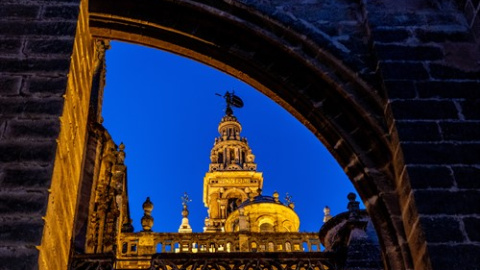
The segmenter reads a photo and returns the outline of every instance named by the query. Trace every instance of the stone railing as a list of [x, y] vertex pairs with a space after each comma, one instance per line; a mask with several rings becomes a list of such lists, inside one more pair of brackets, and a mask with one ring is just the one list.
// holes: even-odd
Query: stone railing
[[197, 253], [238, 252], [320, 252], [320, 241], [317, 233], [210, 233], [164, 233], [140, 232], [138, 233], [122, 233], [121, 240], [118, 254], [122, 257], [137, 256], [150, 256], [157, 253]]
[[259, 253], [245, 252], [243, 253], [218, 253], [214, 254], [210, 253], [189, 254], [181, 253], [162, 253], [154, 255], [150, 263], [149, 270], [183, 270], [187, 269], [192, 270], [263, 270], [273, 270], [336, 270], [338, 268], [335, 262], [335, 254], [328, 252], [305, 252], [301, 253], [273, 252]]
[[71, 258], [70, 265], [68, 269], [71, 270], [110, 270], [114, 269], [115, 261], [115, 256], [111, 253], [106, 254], [74, 254]]

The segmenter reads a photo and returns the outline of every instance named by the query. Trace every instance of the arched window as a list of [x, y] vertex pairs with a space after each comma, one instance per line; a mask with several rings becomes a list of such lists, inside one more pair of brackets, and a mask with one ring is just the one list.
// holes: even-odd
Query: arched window
[[163, 246], [161, 242], [157, 244], [156, 251], [158, 253], [162, 253], [163, 251]]
[[274, 243], [273, 242], [269, 242], [267, 248], [269, 252], [273, 252], [274, 250]]
[[251, 251], [254, 251], [254, 253], [257, 249], [257, 243], [255, 242], [251, 242], [250, 247], [251, 245]]
[[260, 232], [274, 232], [274, 228], [272, 224], [268, 223], [263, 223], [262, 225], [261, 223], [259, 230], [260, 228]]
[[286, 242], [285, 245], [285, 250], [288, 252], [292, 251], [291, 243], [290, 242]]

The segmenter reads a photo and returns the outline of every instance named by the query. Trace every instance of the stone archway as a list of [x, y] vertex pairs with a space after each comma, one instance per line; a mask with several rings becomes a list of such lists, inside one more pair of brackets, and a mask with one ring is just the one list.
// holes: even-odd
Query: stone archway
[[390, 114], [380, 89], [376, 89], [345, 64], [345, 60], [335, 56], [328, 50], [336, 44], [320, 45], [291, 29], [257, 11], [238, 3], [206, 3], [190, 1], [142, 1], [133, 3], [129, 1], [90, 1], [89, 11], [90, 19], [90, 31], [95, 38], [119, 40], [158, 48], [188, 57], [219, 69], [250, 84], [281, 105], [296, 117], [322, 141], [343, 167], [364, 201], [374, 220], [383, 245], [387, 269], [408, 269], [412, 258], [406, 243], [406, 234], [400, 221], [401, 215], [396, 186], [395, 166], [402, 165], [393, 162], [394, 157], [388, 129], [389, 124], [385, 116]]
[[[480, 196], [478, 182], [480, 161], [479, 93], [479, 5], [478, 1], [359, 1], [249, 1], [168, 0], [162, 1], [74, 1], [1, 2], [0, 33], [4, 41], [0, 47], [0, 151], [1, 215], [0, 264], [13, 269], [38, 268], [63, 269], [67, 264], [73, 227], [81, 187], [80, 170], [83, 165], [91, 91], [94, 72], [101, 63], [101, 49], [96, 49], [91, 34], [104, 38], [113, 38], [165, 49], [213, 66], [247, 82], [283, 106], [307, 126], [330, 150], [349, 175], [371, 214], [382, 242], [387, 269], [441, 269], [447, 267], [470, 269], [479, 266], [478, 203]], [[232, 29], [245, 36], [231, 35]], [[217, 29], [217, 33], [208, 33], [207, 29]]]

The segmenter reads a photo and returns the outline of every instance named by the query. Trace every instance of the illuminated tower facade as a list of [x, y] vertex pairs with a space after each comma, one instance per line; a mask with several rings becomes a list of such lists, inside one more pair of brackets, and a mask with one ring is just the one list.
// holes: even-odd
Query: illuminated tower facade
[[259, 195], [263, 186], [263, 180], [262, 173], [256, 171], [257, 167], [253, 153], [248, 144], [247, 139], [240, 135], [242, 128], [236, 117], [231, 113], [227, 113], [222, 119], [218, 127], [219, 136], [215, 138], [214, 147], [211, 149], [209, 170], [204, 177], [203, 194], [203, 201], [208, 210], [208, 216], [205, 220], [204, 232], [219, 232], [224, 231], [226, 218], [245, 201], [250, 197], [255, 197]]
[[205, 220], [204, 232], [298, 232], [300, 220], [293, 209], [293, 203], [284, 204], [280, 202], [278, 193], [274, 193], [272, 197], [268, 196], [262, 196], [263, 180], [262, 173], [257, 171], [257, 166], [254, 156], [246, 138], [241, 136], [242, 126], [234, 115], [230, 105], [241, 107], [244, 103], [236, 96], [227, 92], [225, 96], [227, 103], [226, 115], [222, 118], [218, 127], [219, 136], [215, 138], [214, 145], [211, 151], [209, 170], [204, 177], [203, 194], [203, 201], [208, 210], [208, 216]]

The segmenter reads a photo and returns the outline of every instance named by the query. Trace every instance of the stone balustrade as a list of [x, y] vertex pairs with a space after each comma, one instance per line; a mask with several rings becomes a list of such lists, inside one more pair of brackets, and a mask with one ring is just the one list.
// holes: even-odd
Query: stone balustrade
[[254, 233], [250, 232], [240, 233], [169, 233], [140, 232], [138, 233], [122, 233], [120, 251], [121, 256], [147, 256], [159, 253], [202, 253], [233, 252], [320, 252], [320, 241], [317, 233]]

